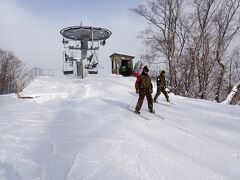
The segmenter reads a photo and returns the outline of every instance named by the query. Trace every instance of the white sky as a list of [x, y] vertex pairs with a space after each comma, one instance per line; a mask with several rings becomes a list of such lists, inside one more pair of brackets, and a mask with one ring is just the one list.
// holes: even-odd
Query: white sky
[[[83, 14], [74, 12], [67, 11], [61, 15], [48, 13], [49, 14], [39, 12], [38, 9], [30, 8], [20, 0], [0, 0], [0, 48], [14, 52], [17, 57], [25, 63], [27, 68], [30, 69], [34, 67], [39, 67], [45, 69], [54, 69], [57, 74], [61, 74], [63, 60], [62, 55], [63, 47], [62, 42], [62, 37], [59, 32], [63, 28], [70, 26], [80, 25], [81, 21], [86, 26], [96, 26], [106, 28], [112, 31], [112, 36], [107, 41], [106, 45], [100, 48], [98, 52], [100, 63], [105, 67], [103, 71], [105, 73], [110, 73], [110, 55], [115, 52], [132, 55], [136, 57], [135, 60], [139, 60], [140, 53], [144, 50], [137, 36], [140, 31], [145, 29], [146, 24], [145, 21], [128, 10], [130, 8], [135, 7], [142, 2], [139, 0], [139, 3], [133, 2], [126, 5], [126, 9], [122, 9], [118, 12], [109, 12], [109, 14], [98, 14], [97, 12], [93, 12], [89, 9], [89, 13], [83, 12]], [[85, 4], [86, 8], [90, 8]]]

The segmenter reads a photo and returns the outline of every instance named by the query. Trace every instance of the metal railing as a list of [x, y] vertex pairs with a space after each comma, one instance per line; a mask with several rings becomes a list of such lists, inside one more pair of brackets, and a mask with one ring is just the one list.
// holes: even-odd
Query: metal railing
[[23, 85], [22, 89], [23, 88], [26, 87], [28, 85], [35, 79], [40, 76], [54, 76], [54, 71], [51, 69], [43, 69], [36, 67], [34, 67], [25, 74], [23, 82], [24, 82]]

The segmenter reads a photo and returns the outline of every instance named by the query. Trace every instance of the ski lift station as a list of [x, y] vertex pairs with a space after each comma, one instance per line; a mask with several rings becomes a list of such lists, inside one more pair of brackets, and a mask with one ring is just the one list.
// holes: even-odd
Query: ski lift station
[[[66, 75], [76, 74], [78, 77], [85, 78], [89, 74], [98, 74], [98, 59], [96, 51], [99, 49], [100, 45], [104, 46], [106, 44], [106, 40], [110, 37], [112, 33], [108, 30], [103, 28], [98, 27], [86, 26], [72, 26], [62, 29], [60, 32], [63, 37], [62, 42], [64, 46], [63, 57], [63, 74]], [[88, 54], [89, 51], [89, 56]]]
[[133, 60], [135, 57], [133, 56], [121, 54], [115, 53], [110, 56], [112, 63], [112, 74], [119, 74], [125, 76], [132, 76], [133, 74]]

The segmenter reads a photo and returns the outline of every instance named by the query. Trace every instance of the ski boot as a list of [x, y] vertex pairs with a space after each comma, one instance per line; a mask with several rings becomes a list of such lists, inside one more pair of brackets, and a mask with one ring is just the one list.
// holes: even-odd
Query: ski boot
[[133, 111], [137, 114], [140, 114], [140, 111], [138, 110]]
[[155, 111], [153, 110], [149, 110], [150, 113], [155, 113]]

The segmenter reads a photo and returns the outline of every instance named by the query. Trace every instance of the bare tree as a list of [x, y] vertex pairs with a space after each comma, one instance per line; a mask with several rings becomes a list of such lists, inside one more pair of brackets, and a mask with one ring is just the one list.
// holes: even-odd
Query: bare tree
[[190, 74], [192, 82], [196, 80], [197, 84], [195, 84], [195, 87], [192, 87], [192, 91], [194, 91], [195, 98], [199, 94], [202, 98], [206, 98], [208, 93], [207, 91], [209, 83], [210, 77], [210, 73], [214, 65], [211, 55], [212, 37], [213, 37], [212, 28], [212, 24], [211, 20], [215, 13], [218, 6], [219, 5], [214, 2], [218, 2], [215, 0], [194, 0], [194, 11], [191, 17], [192, 24], [191, 34], [188, 45], [191, 51], [189, 51], [191, 60], [191, 65]]
[[[215, 90], [216, 97], [219, 99], [220, 91], [223, 87], [224, 76], [225, 70], [225, 59], [228, 52], [228, 48], [232, 40], [237, 34], [239, 30], [239, 0], [230, 0], [232, 1], [224, 0], [219, 1], [215, 0], [194, 0], [194, 11], [192, 17], [192, 21], [193, 25], [191, 31], [190, 29], [191, 34], [188, 46], [190, 50], [188, 51], [190, 54], [192, 67], [190, 70], [190, 76], [196, 76], [198, 84], [194, 84], [193, 91], [201, 95], [201, 98], [205, 98]], [[216, 82], [214, 85], [212, 81]]]
[[150, 64], [156, 64], [158, 57], [164, 57], [169, 73], [170, 86], [174, 88], [174, 93], [191, 97], [199, 97], [206, 99], [212, 99], [216, 93], [217, 99], [221, 95], [226, 96], [225, 89], [230, 87], [229, 83], [240, 72], [234, 67], [239, 67], [239, 59], [232, 57], [231, 62], [229, 59], [230, 45], [239, 32], [240, 18], [239, 5], [240, 7], [240, 0], [192, 0], [191, 11], [183, 11], [183, 0], [147, 0], [145, 4], [131, 10], [135, 13], [146, 19], [149, 24], [148, 28], [139, 35], [143, 40], [146, 46], [147, 52], [143, 57]]
[[143, 38], [145, 39], [145, 43], [151, 46], [153, 51], [165, 55], [166, 60], [168, 65], [170, 85], [172, 87], [176, 85], [176, 60], [175, 56], [176, 50], [177, 28], [177, 25], [180, 15], [182, 0], [154, 0], [148, 1], [146, 5], [140, 5], [136, 8], [130, 9], [135, 13], [145, 18], [150, 24], [150, 28], [143, 32]]
[[229, 46], [232, 41], [233, 38], [239, 33], [240, 25], [240, 0], [225, 0], [221, 1], [221, 6], [216, 14], [214, 18], [214, 20], [216, 31], [215, 42], [216, 40], [215, 47], [215, 60], [217, 63], [219, 67], [218, 69], [219, 73], [217, 77], [216, 92], [216, 100], [219, 100], [219, 97], [222, 89], [226, 65], [226, 62], [224, 61], [224, 57], [226, 54]]
[[17, 92], [21, 90], [22, 86], [21, 80], [23, 79], [23, 65], [21, 61], [11, 52], [0, 49], [0, 94], [4, 93]]

